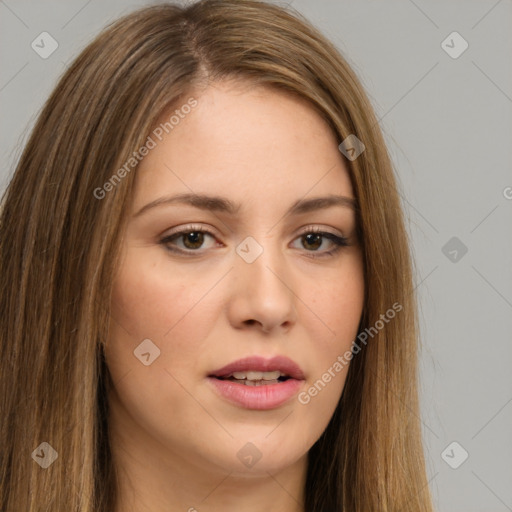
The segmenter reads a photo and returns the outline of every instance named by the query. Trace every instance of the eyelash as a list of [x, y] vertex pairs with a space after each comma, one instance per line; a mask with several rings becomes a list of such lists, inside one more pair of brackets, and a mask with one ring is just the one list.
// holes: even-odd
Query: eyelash
[[[346, 237], [336, 235], [332, 233], [323, 231], [317, 227], [311, 227], [299, 234], [297, 238], [310, 234], [322, 235], [322, 237], [330, 240], [335, 246], [333, 249], [317, 253], [317, 251], [305, 251], [311, 253], [308, 257], [317, 258], [321, 258], [333, 256], [346, 247], [351, 245]], [[215, 238], [215, 234], [201, 226], [191, 225], [178, 232], [173, 233], [163, 238], [160, 242], [168, 251], [185, 255], [186, 254], [198, 253], [200, 250], [186, 250], [169, 247], [170, 242], [180, 238], [181, 236], [186, 235], [192, 232], [207, 234]]]

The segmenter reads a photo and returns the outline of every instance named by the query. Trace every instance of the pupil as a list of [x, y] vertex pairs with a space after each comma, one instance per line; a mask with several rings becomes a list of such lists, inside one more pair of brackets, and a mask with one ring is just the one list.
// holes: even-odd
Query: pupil
[[186, 247], [191, 249], [198, 248], [202, 245], [203, 241], [203, 233], [197, 232], [191, 232], [184, 236], [184, 243]]
[[314, 248], [317, 248], [321, 246], [321, 241], [322, 235], [318, 234], [311, 233], [304, 236], [308, 245], [314, 245]]

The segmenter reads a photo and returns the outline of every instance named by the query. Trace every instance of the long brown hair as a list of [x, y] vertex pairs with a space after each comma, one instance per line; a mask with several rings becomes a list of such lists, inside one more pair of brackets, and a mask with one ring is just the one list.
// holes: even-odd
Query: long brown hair
[[[424, 462], [417, 391], [417, 348], [416, 301], [412, 284], [412, 264], [394, 173], [375, 115], [358, 79], [338, 50], [298, 13], [268, 3], [249, 0], [205, 0], [186, 7], [164, 4], [140, 9], [113, 23], [85, 48], [62, 77], [40, 115], [5, 194], [0, 221], [0, 272], [2, 277], [0, 330], [1, 464], [0, 508], [10, 512], [45, 510], [87, 512], [112, 512], [116, 502], [116, 474], [109, 449], [107, 393], [111, 382], [102, 347], [108, 335], [110, 295], [127, 207], [132, 197], [136, 167], [101, 199], [97, 192], [146, 140], [158, 118], [171, 106], [188, 97], [190, 91], [219, 79], [232, 78], [268, 86], [305, 98], [328, 123], [340, 142], [353, 133], [366, 145], [362, 156], [347, 162], [357, 202], [365, 272], [365, 301], [360, 330], [373, 328], [372, 335], [351, 362], [342, 397], [327, 429], [309, 452], [305, 510], [309, 512], [398, 512], [432, 512]], [[57, 460], [44, 470], [30, 456], [45, 441], [59, 454]], [[398, 302], [402, 311], [381, 330], [374, 327], [384, 312]]]

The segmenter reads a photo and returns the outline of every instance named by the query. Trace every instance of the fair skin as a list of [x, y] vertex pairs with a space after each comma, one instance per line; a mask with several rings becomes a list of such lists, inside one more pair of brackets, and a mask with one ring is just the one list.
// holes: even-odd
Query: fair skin
[[[245, 356], [288, 356], [300, 366], [305, 376], [299, 391], [308, 390], [351, 345], [356, 336], [363, 307], [364, 281], [361, 249], [356, 236], [356, 213], [344, 204], [306, 212], [286, 214], [295, 201], [334, 195], [354, 198], [351, 182], [336, 139], [325, 122], [307, 103], [281, 92], [229, 82], [219, 82], [191, 95], [199, 103], [142, 161], [137, 171], [136, 188], [123, 239], [122, 258], [113, 287], [111, 327], [105, 356], [115, 386], [109, 398], [114, 463], [119, 473], [119, 502], [115, 512], [172, 512], [185, 511], [303, 512], [308, 449], [318, 440], [331, 418], [344, 388], [347, 366], [305, 405], [294, 396], [282, 405], [265, 411], [236, 405], [216, 393], [208, 378], [211, 372]], [[224, 197], [241, 206], [236, 214], [177, 203], [163, 203], [136, 215], [144, 206], [162, 197], [190, 193]], [[236, 252], [236, 247], [250, 235], [264, 251], [250, 264]], [[147, 366], [133, 352], [146, 338], [159, 348], [160, 356]], [[251, 468], [241, 462], [237, 454], [250, 441], [262, 456]], [[310, 235], [312, 228], [347, 238], [349, 244], [330, 255], [325, 253], [338, 247], [329, 238]], [[165, 245], [161, 240], [182, 229], [187, 233], [205, 229], [214, 234], [179, 236]]]

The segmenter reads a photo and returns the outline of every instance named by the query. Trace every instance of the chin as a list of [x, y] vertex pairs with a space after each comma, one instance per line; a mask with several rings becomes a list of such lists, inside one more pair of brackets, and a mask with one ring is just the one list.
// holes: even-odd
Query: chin
[[259, 434], [249, 437], [244, 436], [229, 440], [227, 444], [222, 445], [224, 451], [210, 454], [215, 458], [217, 464], [234, 475], [243, 476], [268, 476], [268, 473], [274, 474], [280, 472], [297, 463], [306, 456], [310, 446], [304, 446], [302, 440], [293, 438], [282, 434], [270, 433], [272, 429], [264, 428]]

